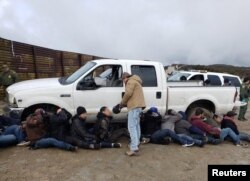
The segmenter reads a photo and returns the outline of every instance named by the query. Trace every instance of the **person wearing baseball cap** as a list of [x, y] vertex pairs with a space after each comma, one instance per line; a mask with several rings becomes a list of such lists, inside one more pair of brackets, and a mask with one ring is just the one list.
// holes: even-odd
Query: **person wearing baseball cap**
[[236, 123], [236, 115], [238, 114], [233, 111], [229, 111], [224, 117], [221, 124], [221, 128], [231, 128], [231, 131], [232, 129], [237, 136], [238, 134], [239, 139], [242, 141], [246, 141], [250, 142], [250, 136], [249, 134], [244, 132], [240, 132], [238, 129], [238, 127]]

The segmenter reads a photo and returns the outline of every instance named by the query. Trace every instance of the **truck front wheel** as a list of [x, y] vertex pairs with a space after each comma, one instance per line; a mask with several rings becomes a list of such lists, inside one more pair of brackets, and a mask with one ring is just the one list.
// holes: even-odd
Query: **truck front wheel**
[[56, 111], [59, 107], [51, 104], [36, 104], [38, 105], [34, 105], [29, 107], [25, 109], [24, 110], [22, 113], [21, 117], [21, 121], [25, 121], [28, 116], [33, 113], [34, 113], [35, 110], [39, 108], [45, 109], [44, 110], [48, 113], [55, 113]]

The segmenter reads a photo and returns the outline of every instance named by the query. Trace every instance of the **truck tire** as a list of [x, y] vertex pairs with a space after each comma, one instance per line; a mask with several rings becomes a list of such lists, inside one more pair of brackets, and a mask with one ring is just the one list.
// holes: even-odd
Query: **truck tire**
[[21, 117], [21, 121], [25, 121], [26, 119], [30, 114], [34, 113], [35, 110], [39, 108], [40, 108], [44, 109], [47, 113], [52, 114], [56, 112], [56, 111], [59, 107], [54, 105], [48, 104], [37, 104], [39, 105], [34, 105], [27, 108], [23, 110]]
[[194, 108], [190, 108], [187, 112], [187, 117], [188, 121], [190, 121], [192, 116], [194, 115], [197, 108], [201, 108], [204, 112], [204, 116], [208, 118], [212, 118], [212, 113], [209, 109], [202, 107], [192, 107]]

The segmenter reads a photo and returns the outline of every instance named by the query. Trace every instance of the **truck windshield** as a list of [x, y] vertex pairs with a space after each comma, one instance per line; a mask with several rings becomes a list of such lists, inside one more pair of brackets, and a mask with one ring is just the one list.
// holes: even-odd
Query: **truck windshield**
[[176, 73], [169, 77], [168, 80], [169, 81], [180, 81], [181, 79], [181, 77], [185, 77], [187, 81], [187, 78], [192, 74], [187, 73], [183, 73], [179, 72], [180, 73]]
[[94, 62], [89, 62], [87, 63], [82, 67], [66, 78], [62, 81], [60, 82], [63, 84], [70, 84], [74, 82], [89, 70], [97, 64]]

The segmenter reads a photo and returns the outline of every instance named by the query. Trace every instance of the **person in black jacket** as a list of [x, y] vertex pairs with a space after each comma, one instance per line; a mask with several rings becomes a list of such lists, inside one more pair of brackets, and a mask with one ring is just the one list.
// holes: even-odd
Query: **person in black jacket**
[[77, 138], [81, 140], [86, 142], [90, 142], [94, 143], [96, 140], [96, 136], [88, 133], [86, 128], [86, 124], [87, 112], [85, 108], [83, 107], [78, 107], [77, 110], [77, 114], [72, 118], [71, 133], [72, 136]]
[[153, 133], [161, 128], [162, 117], [158, 111], [159, 110], [155, 107], [151, 107], [147, 112], [143, 114], [141, 122], [141, 127], [142, 135], [146, 137], [150, 137]]
[[52, 137], [62, 141], [64, 141], [78, 147], [88, 149], [99, 149], [99, 144], [89, 143], [84, 140], [80, 139], [80, 138], [70, 134], [71, 126], [70, 128], [70, 123], [69, 121], [71, 117], [70, 113], [69, 113], [64, 109], [60, 109], [62, 108], [58, 109], [56, 114], [50, 116], [49, 118], [49, 122], [48, 126], [50, 137]]
[[224, 117], [221, 123], [221, 128], [230, 128], [234, 131], [236, 135], [238, 135], [240, 140], [245, 141], [246, 141], [250, 142], [250, 135], [248, 133], [242, 132], [239, 131], [235, 121], [236, 120], [236, 116], [237, 114], [233, 111], [229, 111]]
[[120, 137], [124, 136], [128, 136], [128, 132], [127, 129], [123, 128], [115, 130], [113, 128], [111, 125], [111, 122], [113, 118], [112, 116], [112, 112], [106, 107], [105, 106], [101, 108], [99, 113], [97, 115], [97, 120], [94, 129], [96, 131], [94, 131], [97, 137], [97, 142], [100, 143], [101, 148], [119, 148], [122, 146], [121, 143], [116, 143], [116, 142]]

